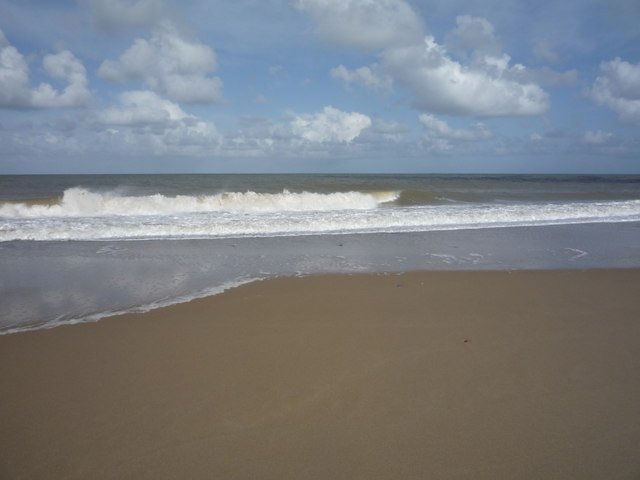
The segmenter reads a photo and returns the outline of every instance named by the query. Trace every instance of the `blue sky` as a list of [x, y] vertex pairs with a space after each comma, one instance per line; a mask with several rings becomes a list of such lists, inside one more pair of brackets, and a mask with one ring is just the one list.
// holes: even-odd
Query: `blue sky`
[[640, 3], [636, 0], [576, 0], [531, 2], [524, 0], [235, 0], [231, 1], [119, 0], [0, 0], [0, 173], [303, 172], [640, 173]]

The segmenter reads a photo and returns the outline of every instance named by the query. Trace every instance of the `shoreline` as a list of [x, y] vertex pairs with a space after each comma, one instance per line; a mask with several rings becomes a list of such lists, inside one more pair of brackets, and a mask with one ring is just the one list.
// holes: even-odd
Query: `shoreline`
[[253, 279], [316, 274], [392, 273], [404, 271], [574, 269], [610, 268], [640, 268], [639, 222], [612, 224], [589, 224], [536, 227], [522, 227], [392, 234], [325, 235], [306, 237], [256, 238], [203, 240], [113, 242], [12, 242], [0, 246], [0, 263], [3, 267], [0, 290], [0, 326], [4, 330], [36, 324], [52, 324], [115, 312], [126, 312], [161, 303], [172, 303], [177, 299], [192, 299]]
[[[256, 283], [287, 279], [303, 279], [311, 277], [325, 277], [394, 276], [411, 274], [434, 273], [486, 273], [547, 272], [628, 271], [640, 270], [640, 268], [634, 267], [596, 267], [580, 269], [570, 268], [544, 268], [485, 270], [421, 270], [338, 273], [315, 273], [296, 275], [281, 275], [243, 280], [210, 289], [200, 294], [164, 301], [160, 301], [126, 310], [93, 314], [86, 317], [59, 321], [55, 323], [48, 323], [0, 330], [0, 337], [11, 335], [51, 330], [63, 327], [72, 327], [78, 325], [99, 323], [103, 321], [121, 317], [127, 317], [151, 314], [156, 311], [199, 301], [205, 301], [210, 298], [225, 294], [238, 288]], [[577, 253], [577, 257], [583, 256]]]
[[640, 281], [640, 269], [585, 270], [431, 271], [381, 274], [317, 275], [275, 278], [246, 284], [215, 295], [142, 313], [110, 317], [100, 321], [0, 336], [0, 387], [4, 397], [0, 407], [0, 478], [81, 478], [494, 478], [633, 479], [639, 477], [640, 406], [640, 360], [637, 291]]

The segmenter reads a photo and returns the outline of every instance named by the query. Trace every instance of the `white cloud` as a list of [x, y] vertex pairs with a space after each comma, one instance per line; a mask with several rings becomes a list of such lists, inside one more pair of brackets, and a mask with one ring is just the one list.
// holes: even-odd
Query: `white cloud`
[[32, 101], [34, 106], [43, 108], [50, 107], [74, 107], [83, 105], [90, 99], [90, 93], [87, 89], [87, 84], [86, 69], [82, 64], [69, 50], [64, 50], [58, 53], [46, 55], [43, 60], [43, 67], [45, 71], [50, 77], [60, 79], [69, 83], [62, 93], [59, 92], [48, 84], [43, 83], [33, 92]]
[[86, 104], [90, 97], [90, 93], [87, 88], [88, 83], [84, 66], [70, 51], [64, 50], [56, 54], [48, 54], [43, 59], [43, 68], [46, 74], [52, 78], [62, 80], [68, 84], [61, 92], [48, 83], [41, 83], [38, 87], [32, 88], [29, 79], [29, 67], [23, 55], [14, 47], [10, 45], [1, 29], [0, 31], [0, 107], [19, 108], [36, 108], [77, 107]]
[[297, 146], [293, 147], [294, 138], [289, 125], [273, 121], [262, 117], [250, 116], [241, 118], [240, 129], [226, 134], [220, 148], [221, 154], [237, 157], [259, 157], [268, 154], [283, 157], [298, 153]]
[[593, 85], [586, 93], [597, 104], [608, 107], [619, 115], [621, 121], [640, 125], [640, 63], [632, 64], [617, 58], [611, 61], [600, 63], [600, 74], [596, 79]]
[[205, 121], [183, 111], [178, 104], [162, 98], [152, 91], [131, 91], [121, 94], [119, 106], [112, 106], [98, 113], [96, 117], [97, 122], [110, 127], [101, 134], [104, 141], [140, 152], [150, 152], [157, 155], [172, 154], [201, 156], [211, 153], [211, 149], [219, 145], [221, 137], [214, 124]]
[[373, 119], [371, 127], [363, 131], [359, 138], [359, 143], [363, 145], [368, 145], [368, 148], [378, 152], [390, 147], [396, 148], [399, 144], [404, 143], [405, 134], [411, 130], [407, 125], [399, 123], [395, 121], [385, 121], [379, 118]]
[[124, 26], [149, 26], [160, 20], [165, 11], [164, 0], [81, 0], [81, 3], [88, 4], [92, 11], [95, 24], [100, 27], [109, 30]]
[[150, 91], [128, 91], [120, 95], [120, 105], [110, 107], [98, 113], [97, 119], [101, 123], [108, 125], [119, 125], [126, 126], [160, 124], [164, 124], [170, 121], [180, 121], [188, 116], [178, 105], [168, 100], [160, 98], [158, 95]]
[[6, 107], [15, 107], [17, 108], [30, 106], [31, 95], [29, 83], [29, 75], [28, 66], [23, 56], [18, 52], [16, 48], [10, 45], [3, 33], [0, 29], [0, 105]]
[[545, 113], [549, 107], [549, 95], [535, 82], [543, 78], [552, 84], [572, 82], [576, 73], [558, 74], [549, 71], [533, 72], [518, 64], [510, 65], [511, 58], [500, 51], [500, 43], [490, 22], [483, 18], [467, 16], [457, 16], [457, 26], [447, 37], [449, 42], [458, 52], [464, 63], [451, 57], [446, 47], [437, 43], [433, 36], [423, 36], [420, 19], [403, 0], [298, 0], [296, 4], [299, 9], [310, 13], [317, 23], [320, 35], [335, 43], [379, 49], [380, 63], [350, 71], [341, 65], [331, 70], [331, 75], [349, 84], [356, 82], [370, 86], [398, 84], [411, 94], [416, 109], [441, 114], [479, 116], [515, 116], [538, 115]]
[[420, 122], [425, 126], [425, 135], [430, 138], [435, 138], [439, 139], [465, 141], [475, 141], [484, 140], [492, 137], [491, 131], [482, 123], [477, 123], [469, 129], [457, 129], [452, 127], [446, 122], [437, 118], [434, 115], [422, 114], [419, 117]]
[[449, 49], [465, 58], [469, 58], [469, 67], [477, 70], [486, 71], [490, 74], [522, 84], [561, 85], [574, 85], [577, 81], [577, 71], [573, 70], [561, 73], [554, 71], [548, 67], [543, 67], [539, 69], [530, 69], [518, 64], [508, 68], [511, 58], [501, 51], [501, 43], [495, 34], [493, 25], [487, 19], [466, 15], [456, 17], [457, 27], [446, 35], [445, 48]]
[[423, 44], [408, 47], [388, 49], [382, 52], [383, 66], [396, 82], [402, 84], [413, 96], [415, 106], [419, 109], [444, 114], [482, 116], [504, 116], [537, 115], [544, 113], [548, 108], [548, 94], [534, 83], [521, 83], [513, 79], [514, 75], [525, 67], [517, 64], [509, 68], [510, 57], [505, 54], [498, 56], [488, 55], [476, 57], [472, 65], [464, 65], [449, 57], [445, 47], [436, 43], [433, 37], [426, 36]]
[[328, 107], [314, 114], [294, 115], [288, 119], [276, 121], [261, 117], [252, 116], [242, 117], [239, 130], [227, 132], [218, 150], [221, 155], [249, 157], [257, 157], [267, 155], [280, 158], [298, 158], [302, 157], [337, 158], [346, 155], [353, 155], [354, 151], [365, 152], [373, 156], [382, 152], [397, 149], [399, 145], [403, 145], [403, 134], [409, 130], [407, 126], [392, 121], [387, 122], [357, 113], [342, 112], [332, 107]]
[[57, 132], [37, 130], [17, 133], [0, 131], [0, 141], [3, 146], [3, 152], [12, 154], [19, 157], [25, 154], [30, 155], [44, 155], [49, 161], [52, 153], [67, 155], [73, 155], [87, 152], [87, 145], [74, 136], [62, 134]]
[[405, 0], [293, 0], [294, 5], [301, 11], [311, 14], [317, 24], [317, 32], [325, 41], [338, 45], [373, 50], [398, 45], [403, 45], [413, 43], [422, 36], [423, 27], [420, 19]]
[[349, 143], [359, 136], [363, 130], [371, 126], [372, 122], [369, 116], [355, 112], [350, 113], [341, 111], [330, 106], [326, 106], [322, 112], [311, 115], [306, 115], [298, 116], [292, 120], [291, 127], [294, 134], [311, 142], [318, 143], [334, 142], [341, 143]]
[[447, 152], [460, 149], [461, 143], [477, 142], [491, 138], [493, 134], [484, 124], [479, 122], [467, 129], [460, 129], [452, 127], [445, 121], [428, 114], [420, 114], [419, 120], [425, 128], [423, 135], [423, 143], [428, 150], [440, 152]]
[[171, 23], [164, 22], [155, 30], [151, 40], [138, 39], [116, 61], [106, 60], [99, 68], [99, 75], [106, 80], [122, 83], [140, 79], [151, 89], [173, 101], [187, 104], [212, 103], [221, 101], [222, 81], [217, 77], [208, 77], [207, 74], [215, 70], [217, 66], [215, 53], [210, 47], [186, 39]]
[[392, 79], [387, 75], [379, 73], [378, 65], [372, 65], [372, 67], [361, 67], [352, 71], [348, 70], [344, 65], [340, 65], [330, 71], [330, 77], [344, 81], [348, 87], [352, 83], [360, 83], [369, 88], [381, 90], [390, 90], [392, 85]]

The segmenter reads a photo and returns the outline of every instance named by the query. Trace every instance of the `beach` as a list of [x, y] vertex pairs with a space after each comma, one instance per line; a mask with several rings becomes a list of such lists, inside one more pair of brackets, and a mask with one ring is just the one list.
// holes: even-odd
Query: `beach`
[[95, 320], [116, 314], [139, 312], [212, 295], [249, 282], [275, 277], [325, 274], [396, 273], [417, 270], [526, 270], [640, 268], [640, 175], [528, 175], [329, 174], [145, 175], [0, 175], [0, 335], [22, 331]]
[[179, 2], [166, 0], [83, 0], [62, 2], [0, 0], [0, 480], [640, 480], [640, 1], [552, 3], [431, 2], [412, 0]]
[[0, 336], [0, 392], [0, 479], [318, 478], [549, 479], [640, 479], [640, 331], [638, 295], [640, 269], [591, 269], [587, 270], [415, 272], [392, 274], [316, 275], [299, 278], [276, 278], [246, 284], [216, 295], [143, 313], [112, 317], [95, 322]]

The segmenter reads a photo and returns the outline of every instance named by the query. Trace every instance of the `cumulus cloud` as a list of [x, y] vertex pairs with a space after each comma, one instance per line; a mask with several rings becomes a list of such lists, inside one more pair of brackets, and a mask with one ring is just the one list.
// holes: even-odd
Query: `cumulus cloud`
[[404, 0], [298, 0], [294, 3], [300, 10], [310, 13], [316, 22], [319, 34], [328, 41], [345, 45], [379, 50], [380, 63], [351, 70], [341, 65], [330, 71], [331, 77], [345, 81], [347, 85], [358, 83], [375, 88], [389, 88], [392, 84], [404, 87], [412, 97], [414, 107], [420, 110], [441, 114], [479, 116], [483, 117], [541, 115], [549, 109], [549, 95], [536, 83], [561, 84], [575, 82], [576, 73], [556, 74], [550, 70], [532, 71], [520, 64], [511, 65], [511, 58], [501, 51], [501, 45], [492, 25], [487, 19], [465, 15], [456, 18], [457, 25], [446, 38], [446, 42], [459, 59], [452, 57], [446, 45], [437, 43], [433, 36], [424, 36], [422, 24], [418, 16]]
[[294, 0], [293, 4], [299, 10], [310, 14], [317, 23], [317, 32], [324, 40], [337, 45], [373, 50], [399, 45], [412, 44], [422, 36], [423, 27], [420, 19], [408, 3], [403, 0]]
[[[493, 25], [487, 19], [466, 15], [456, 17], [457, 26], [445, 38], [445, 48], [468, 60], [471, 68], [482, 70], [492, 70], [503, 78], [522, 84], [563, 85], [574, 85], [577, 81], [577, 71], [557, 72], [547, 67], [536, 69], [525, 68], [522, 64], [518, 64], [506, 69], [511, 60], [509, 56], [503, 53], [501, 43], [495, 33]], [[497, 65], [500, 71], [494, 70]]]
[[371, 127], [364, 130], [358, 138], [359, 144], [366, 145], [378, 153], [390, 147], [394, 148], [398, 148], [399, 144], [404, 142], [405, 136], [410, 130], [409, 126], [395, 121], [386, 121], [379, 118], [374, 118]]
[[96, 117], [96, 122], [109, 127], [101, 133], [105, 140], [118, 143], [138, 151], [150, 151], [155, 154], [164, 154], [173, 153], [178, 154], [205, 155], [218, 145], [221, 137], [214, 124], [185, 113], [177, 104], [162, 98], [152, 91], [129, 91], [120, 95], [118, 105], [107, 108], [98, 113]]
[[363, 114], [355, 112], [350, 113], [341, 111], [330, 106], [326, 106], [321, 113], [298, 116], [292, 120], [291, 125], [292, 130], [295, 135], [314, 143], [326, 143], [330, 142], [343, 143], [349, 143], [359, 136], [363, 130], [371, 126], [372, 123], [371, 118]]
[[45, 71], [50, 77], [59, 79], [67, 82], [68, 86], [61, 92], [59, 92], [49, 84], [43, 82], [33, 93], [32, 102], [35, 107], [72, 107], [84, 105], [90, 97], [90, 93], [87, 89], [87, 83], [86, 70], [82, 63], [68, 50], [64, 50], [58, 53], [46, 55], [43, 60], [43, 67]]
[[492, 137], [491, 131], [482, 123], [477, 123], [468, 129], [457, 129], [452, 127], [446, 122], [432, 115], [422, 114], [418, 118], [425, 128], [424, 137], [433, 143], [439, 150], [448, 150], [452, 148], [451, 141], [463, 141], [467, 142], [485, 140]]
[[3, 32], [0, 29], [0, 105], [7, 107], [29, 107], [31, 94], [29, 83], [29, 75], [28, 66], [23, 56], [19, 53], [17, 49], [9, 44]]
[[36, 87], [31, 87], [29, 79], [29, 67], [23, 55], [7, 41], [4, 34], [0, 29], [0, 107], [19, 108], [36, 108], [77, 107], [86, 104], [90, 97], [90, 93], [87, 88], [88, 84], [85, 67], [70, 51], [64, 50], [54, 54], [49, 54], [44, 57], [42, 64], [44, 72], [50, 77], [68, 83], [62, 92], [48, 83], [42, 83]]
[[46, 131], [34, 129], [27, 132], [21, 131], [19, 133], [13, 132], [4, 132], [0, 129], [0, 143], [3, 145], [3, 153], [17, 156], [28, 155], [45, 155], [49, 160], [52, 153], [62, 154], [66, 156], [84, 153], [87, 151], [87, 145], [74, 136], [63, 134], [53, 131]]
[[596, 79], [593, 85], [586, 93], [588, 97], [598, 104], [609, 108], [618, 114], [621, 121], [640, 125], [640, 63], [633, 64], [616, 57], [613, 61], [600, 63], [600, 74]]
[[392, 79], [387, 75], [378, 72], [378, 65], [373, 65], [371, 68], [366, 66], [350, 71], [344, 65], [340, 65], [330, 71], [330, 77], [344, 81], [347, 86], [349, 86], [353, 83], [359, 83], [369, 88], [380, 90], [390, 90], [392, 85]]
[[521, 83], [513, 79], [514, 74], [525, 68], [519, 64], [509, 67], [510, 57], [505, 54], [500, 56], [488, 55], [475, 58], [473, 65], [464, 65], [449, 56], [445, 47], [436, 43], [432, 36], [426, 36], [422, 45], [388, 49], [382, 52], [383, 66], [393, 77], [396, 82], [404, 86], [413, 96], [415, 106], [419, 109], [442, 114], [482, 116], [504, 116], [537, 115], [544, 113], [549, 107], [548, 94], [534, 83]]
[[94, 23], [101, 28], [108, 30], [112, 30], [120, 27], [141, 26], [149, 26], [154, 24], [159, 21], [164, 13], [165, 8], [163, 0], [81, 0], [81, 3], [88, 5], [92, 11]]
[[126, 83], [136, 80], [142, 80], [149, 88], [175, 102], [194, 104], [215, 103], [221, 101], [222, 81], [217, 77], [210, 77], [206, 75], [217, 68], [216, 53], [208, 46], [186, 39], [175, 26], [168, 22], [162, 22], [155, 30], [151, 40], [137, 39], [120, 57], [117, 61], [107, 60], [100, 67], [98, 73], [104, 79], [120, 83]]
[[303, 156], [335, 158], [345, 155], [352, 155], [354, 151], [365, 152], [373, 156], [391, 148], [397, 152], [398, 145], [403, 145], [403, 136], [410, 128], [393, 121], [387, 122], [354, 112], [343, 112], [331, 107], [325, 107], [322, 111], [310, 114], [297, 115], [276, 121], [258, 116], [242, 116], [238, 130], [226, 132], [218, 151], [221, 155], [251, 157], [269, 155], [280, 158], [299, 158]]
[[117, 125], [126, 126], [160, 124], [164, 124], [170, 121], [180, 121], [188, 116], [178, 105], [168, 100], [162, 98], [153, 92], [149, 91], [129, 91], [121, 94], [119, 98], [119, 105], [107, 108], [98, 113], [97, 119], [102, 123], [108, 125]]

